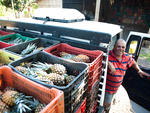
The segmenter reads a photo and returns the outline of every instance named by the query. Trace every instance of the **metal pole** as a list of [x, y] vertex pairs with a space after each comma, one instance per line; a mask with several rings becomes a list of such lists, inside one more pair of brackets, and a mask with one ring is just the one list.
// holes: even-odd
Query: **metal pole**
[[95, 21], [99, 21], [99, 16], [100, 10], [101, 0], [96, 0], [96, 4], [95, 13]]

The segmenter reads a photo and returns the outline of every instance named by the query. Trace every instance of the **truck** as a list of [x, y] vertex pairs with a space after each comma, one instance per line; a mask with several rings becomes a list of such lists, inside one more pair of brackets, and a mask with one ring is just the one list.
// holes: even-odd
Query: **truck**
[[[51, 19], [50, 17], [46, 16], [44, 17], [24, 18], [11, 20], [5, 19], [0, 19], [0, 24], [1, 28], [0, 30], [18, 33], [22, 35], [32, 37], [34, 38], [39, 37], [47, 39], [56, 40], [61, 42], [59, 43], [66, 43], [72, 46], [88, 50], [99, 50], [103, 52], [103, 59], [101, 62], [103, 66], [101, 67], [102, 72], [99, 76], [99, 84], [97, 90], [99, 91], [96, 93], [97, 99], [97, 103], [98, 103], [96, 111], [87, 111], [90, 113], [100, 111], [101, 106], [103, 106], [104, 99], [105, 93], [105, 89], [107, 74], [108, 53], [112, 48], [116, 40], [120, 38], [124, 38], [123, 35], [123, 30], [120, 25], [116, 25], [108, 23], [92, 21], [85, 20], [84, 18], [80, 19], [66, 20], [65, 21], [60, 19]], [[140, 78], [134, 69], [130, 68], [127, 72], [124, 79], [123, 86], [124, 86], [128, 93], [130, 98], [137, 103], [142, 106], [149, 110], [150, 110], [150, 104], [149, 106], [150, 100], [150, 92], [148, 89], [150, 88], [149, 83], [149, 78], [143, 77], [145, 78]], [[141, 69], [148, 73], [150, 73], [150, 68], [149, 70], [150, 62], [149, 56], [150, 57], [149, 51], [150, 45], [150, 34], [135, 32], [130, 32], [130, 33], [126, 40], [127, 44], [126, 52], [127, 52], [138, 62]], [[66, 109], [65, 112], [67, 113]]]

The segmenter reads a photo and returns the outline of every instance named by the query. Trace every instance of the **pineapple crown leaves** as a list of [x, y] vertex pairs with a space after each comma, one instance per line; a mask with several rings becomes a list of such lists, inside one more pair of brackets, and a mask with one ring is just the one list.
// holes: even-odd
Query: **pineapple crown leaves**
[[25, 55], [30, 53], [36, 50], [37, 49], [36, 45], [31, 43], [32, 44], [30, 44], [25, 48], [27, 49], [24, 49], [21, 53], [21, 55]]
[[31, 112], [33, 108], [34, 110], [35, 108], [39, 102], [36, 100], [31, 96], [27, 96], [21, 93], [20, 94], [19, 98], [16, 99], [14, 108], [17, 110], [17, 113], [22, 113]]
[[27, 70], [26, 75], [34, 78], [37, 77], [37, 76], [33, 68], [29, 68], [28, 66]]
[[13, 44], [21, 44], [23, 42], [22, 39], [20, 39], [19, 37], [14, 40], [8, 42], [8, 43]]
[[75, 57], [75, 55], [69, 54], [65, 55], [61, 57], [65, 59], [70, 59], [74, 57]]
[[36, 62], [38, 63], [32, 64], [32, 65], [37, 68], [40, 69], [41, 69], [47, 72], [48, 70], [48, 73], [52, 71], [51, 70], [52, 64], [44, 63], [40, 62]]

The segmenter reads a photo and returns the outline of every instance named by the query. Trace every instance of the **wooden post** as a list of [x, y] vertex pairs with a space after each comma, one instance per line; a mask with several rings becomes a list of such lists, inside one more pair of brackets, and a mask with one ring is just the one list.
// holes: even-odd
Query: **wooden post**
[[100, 10], [101, 0], [96, 0], [96, 4], [95, 13], [95, 21], [99, 21], [99, 16]]

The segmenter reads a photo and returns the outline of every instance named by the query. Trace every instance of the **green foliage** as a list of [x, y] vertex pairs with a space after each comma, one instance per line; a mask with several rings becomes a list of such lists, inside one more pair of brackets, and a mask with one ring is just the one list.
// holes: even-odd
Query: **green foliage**
[[[15, 16], [16, 18], [23, 17], [31, 17], [33, 12], [34, 12], [34, 9], [38, 8], [38, 5], [35, 1], [37, 0], [0, 0], [0, 16], [4, 16], [8, 18], [14, 17]], [[12, 3], [13, 1], [13, 5]]]
[[[1, 4], [4, 6], [8, 7], [6, 8], [14, 8], [14, 10], [16, 10], [18, 12], [22, 12], [24, 9], [32, 6], [32, 4], [35, 4], [35, 0], [1, 0], [0, 3]], [[12, 3], [13, 3], [13, 4], [12, 5]], [[13, 6], [14, 6], [15, 7], [13, 7]]]
[[150, 53], [146, 53], [144, 54], [145, 53], [139, 55], [140, 57], [145, 59], [149, 61], [150, 61]]
[[5, 9], [6, 9], [4, 5], [3, 7], [0, 3], [0, 16], [5, 16]]

